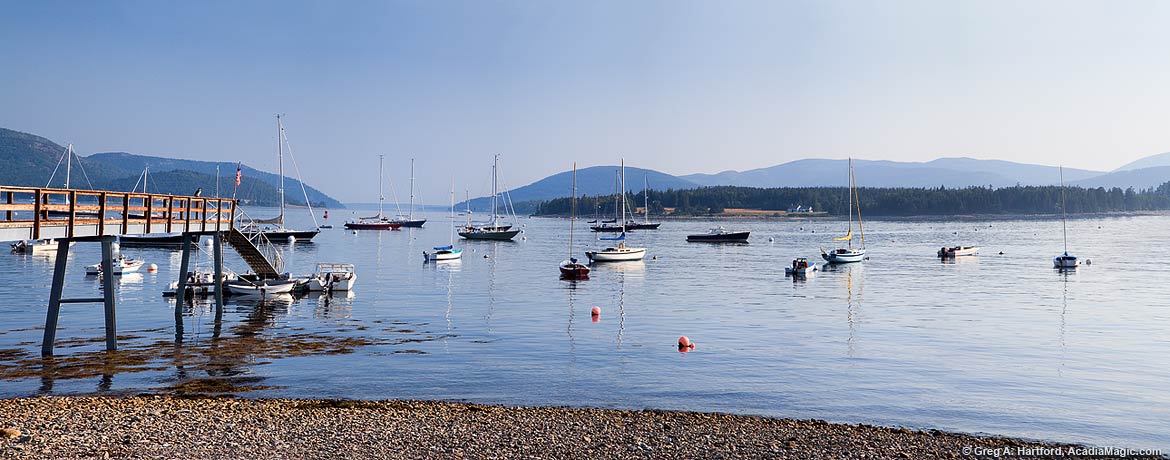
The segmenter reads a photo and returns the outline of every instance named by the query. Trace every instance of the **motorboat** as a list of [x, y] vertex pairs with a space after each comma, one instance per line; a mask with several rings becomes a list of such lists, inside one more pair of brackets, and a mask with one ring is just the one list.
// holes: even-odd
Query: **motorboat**
[[729, 243], [746, 243], [751, 232], [746, 231], [734, 232], [728, 231], [721, 226], [712, 228], [706, 234], [695, 234], [687, 236], [687, 242], [706, 242]]
[[[143, 266], [145, 262], [141, 260], [128, 258], [124, 256], [117, 256], [112, 261], [113, 275], [119, 275], [126, 273], [136, 272]], [[102, 274], [102, 263], [85, 266], [87, 275], [91, 276]]]
[[234, 295], [257, 296], [267, 296], [285, 294], [290, 294], [297, 284], [297, 281], [289, 279], [275, 279], [247, 280], [242, 278], [226, 283], [227, 290]]
[[[53, 239], [31, 239], [18, 241], [11, 245], [12, 252], [17, 253], [45, 255], [53, 255], [57, 249], [58, 245], [57, 241]], [[76, 243], [71, 241], [68, 246], [72, 246]]]
[[351, 290], [357, 278], [353, 264], [327, 263], [319, 263], [317, 266], [317, 272], [309, 277], [306, 286], [307, 290], [311, 292], [318, 291], [347, 291]]
[[794, 259], [791, 265], [785, 268], [785, 277], [806, 277], [811, 275], [820, 270], [815, 263], [809, 263], [808, 259], [803, 257]]
[[973, 246], [956, 246], [951, 248], [943, 247], [937, 252], [937, 256], [942, 259], [953, 258], [963, 256], [976, 256], [980, 248]]
[[[190, 272], [184, 287], [185, 293], [185, 297], [204, 297], [214, 295], [215, 288], [218, 284], [227, 282], [234, 277], [230, 272], [224, 272], [220, 279], [220, 283], [217, 283], [213, 272]], [[178, 290], [178, 281], [173, 281], [163, 293], [163, 297], [174, 297]]]

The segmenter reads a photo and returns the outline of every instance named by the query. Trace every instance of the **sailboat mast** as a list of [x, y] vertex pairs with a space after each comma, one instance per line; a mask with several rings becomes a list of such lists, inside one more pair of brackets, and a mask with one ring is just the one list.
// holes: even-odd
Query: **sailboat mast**
[[571, 201], [571, 215], [569, 255], [569, 259], [571, 260], [573, 256], [573, 247], [575, 220], [575, 211], [577, 183], [576, 180], [576, 164], [574, 161], [573, 166], [573, 183]]
[[644, 207], [645, 219], [646, 223], [649, 223], [649, 218], [648, 195], [648, 176], [644, 175]]
[[381, 220], [383, 213], [383, 203], [384, 199], [383, 190], [383, 168], [384, 154], [379, 154], [379, 198], [378, 202], [379, 204], [379, 208], [378, 219]]
[[[411, 162], [410, 192], [410, 206], [408, 212], [408, 220], [413, 220], [413, 212], [414, 190], [414, 163], [415, 161], [412, 157]], [[452, 201], [453, 199], [453, 177], [452, 179]]]
[[621, 186], [621, 212], [622, 232], [624, 233], [626, 230], [626, 220], [625, 197], [626, 189], [625, 180], [625, 176], [624, 157], [621, 160], [621, 178], [620, 182]]
[[282, 115], [278, 114], [276, 116], [278, 124], [278, 170], [280, 177], [280, 224], [282, 228], [284, 224], [285, 208], [285, 177], [283, 173], [283, 128], [280, 119]]
[[498, 189], [497, 188], [497, 177], [498, 161], [499, 153], [494, 156], [493, 168], [492, 169], [493, 173], [492, 194], [491, 206], [492, 220], [492, 228], [497, 227], [497, 212], [496, 214]]
[[[849, 178], [847, 191], [848, 199], [849, 226], [848, 230], [851, 237], [853, 209], [853, 194], [852, 190], [853, 184], [853, 173], [852, 160], [850, 157], [848, 161], [849, 173]], [[852, 249], [852, 238], [848, 239], [848, 247]]]
[[1067, 202], [1065, 192], [1065, 188], [1063, 184], [1063, 169], [1061, 165], [1059, 169], [1060, 173], [1060, 178], [1062, 202], [1062, 221], [1064, 245], [1064, 251], [1066, 255], [1068, 251], [1067, 248]]
[[[449, 238], [450, 236], [449, 244], [453, 247], [454, 235], [454, 216], [455, 218], [454, 209], [454, 180], [453, 175], [451, 179], [450, 200], [450, 204], [449, 217], [450, 221]], [[413, 158], [412, 160], [412, 179], [413, 177]]]
[[67, 164], [66, 172], [65, 183], [64, 185], [67, 190], [70, 186], [71, 166], [73, 153], [72, 152], [72, 144], [68, 144], [67, 148], [66, 157], [66, 166]]
[[147, 182], [149, 167], [144, 168], [143, 177], [143, 186], [144, 190], [143, 193], [147, 195]]
[[471, 210], [470, 203], [469, 192], [466, 188], [465, 191], [466, 215], [466, 226], [471, 229]]

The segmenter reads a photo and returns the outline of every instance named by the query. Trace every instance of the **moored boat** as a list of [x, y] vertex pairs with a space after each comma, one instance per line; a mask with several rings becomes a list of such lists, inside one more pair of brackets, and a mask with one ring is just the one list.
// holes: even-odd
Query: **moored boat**
[[[851, 158], [849, 164], [848, 214], [849, 222], [848, 232], [844, 237], [834, 238], [834, 241], [848, 241], [847, 248], [840, 248], [827, 252], [822, 248], [822, 258], [830, 264], [862, 262], [865, 258], [865, 241], [859, 201], [853, 167]], [[853, 214], [856, 202], [856, 206], [861, 242], [861, 247], [856, 249], [852, 245], [853, 235], [852, 230]]]
[[937, 252], [937, 256], [942, 259], [953, 258], [963, 256], [976, 256], [980, 248], [975, 246], [956, 246], [951, 248], [943, 247]]
[[[457, 234], [463, 238], [471, 240], [511, 240], [521, 232], [521, 230], [512, 230], [510, 225], [501, 226], [499, 223], [499, 217], [497, 213], [497, 203], [500, 194], [498, 188], [498, 164], [499, 154], [495, 155], [492, 171], [493, 172], [491, 206], [491, 219], [490, 224], [481, 226], [471, 225], [469, 213], [469, 223]], [[507, 209], [507, 202], [505, 202], [505, 209]], [[470, 207], [470, 200], [468, 204]]]
[[329, 263], [317, 263], [317, 273], [310, 275], [306, 284], [306, 289], [311, 292], [318, 291], [348, 291], [352, 289], [357, 277], [353, 264]]
[[132, 235], [123, 235], [119, 236], [119, 243], [123, 246], [175, 246], [183, 244], [183, 235], [180, 233], [158, 233], [154, 234]]
[[235, 295], [256, 296], [269, 296], [274, 295], [289, 294], [297, 284], [296, 280], [286, 279], [247, 280], [243, 278], [226, 283], [226, 286], [229, 292]]
[[[279, 215], [275, 218], [259, 220], [254, 220], [243, 226], [240, 231], [251, 239], [261, 234], [269, 241], [274, 243], [295, 242], [310, 242], [321, 231], [316, 227], [312, 230], [293, 230], [285, 227], [285, 177], [283, 171], [283, 156], [284, 146], [287, 141], [281, 120], [281, 115], [277, 115], [278, 133], [278, 172], [280, 180], [279, 190], [280, 198]], [[308, 210], [316, 225], [315, 217], [312, 213], [312, 204], [307, 202]], [[302, 190], [307, 195], [303, 180], [299, 180]]]
[[[53, 239], [33, 239], [31, 240], [21, 240], [11, 245], [12, 252], [17, 253], [44, 255], [50, 255], [54, 254], [58, 246], [57, 241]], [[72, 246], [76, 243], [71, 241], [68, 246]]]
[[452, 178], [450, 197], [450, 208], [449, 213], [450, 219], [449, 244], [445, 246], [434, 247], [432, 252], [423, 251], [424, 257], [427, 261], [439, 261], [456, 260], [461, 259], [463, 250], [454, 246], [454, 179]]
[[575, 161], [573, 167], [573, 185], [571, 193], [571, 207], [569, 249], [568, 258], [560, 263], [558, 267], [561, 278], [570, 280], [587, 279], [591, 269], [587, 265], [580, 263], [574, 255], [574, 235], [576, 215], [577, 170]]
[[819, 270], [815, 263], [809, 263], [808, 259], [803, 257], [794, 259], [791, 265], [785, 268], [785, 277], [805, 277], [813, 274]]
[[[126, 273], [136, 272], [145, 262], [137, 259], [131, 259], [124, 256], [117, 256], [112, 261], [113, 275], [119, 275]], [[102, 274], [102, 263], [86, 266], [86, 275], [97, 275]]]
[[383, 203], [385, 199], [382, 186], [383, 182], [383, 173], [382, 175], [384, 155], [379, 155], [379, 191], [378, 202], [379, 206], [377, 215], [369, 217], [361, 217], [354, 221], [344, 222], [344, 228], [352, 230], [397, 230], [403, 226], [402, 222], [393, 221], [383, 216]]
[[1064, 250], [1063, 254], [1053, 258], [1053, 264], [1055, 269], [1062, 270], [1076, 270], [1080, 265], [1080, 260], [1075, 256], [1068, 253], [1067, 222], [1067, 203], [1065, 193], [1065, 188], [1063, 184], [1063, 169], [1061, 166], [1060, 173], [1062, 220], [1062, 225], [1064, 246]]
[[736, 243], [746, 243], [750, 235], [749, 231], [731, 232], [721, 226], [710, 229], [708, 233], [688, 235], [687, 242], [713, 242]]
[[[645, 256], [646, 252], [646, 248], [633, 248], [625, 246], [626, 233], [624, 227], [626, 221], [625, 210], [625, 193], [618, 192], [621, 201], [618, 205], [621, 215], [619, 220], [622, 224], [623, 230], [619, 236], [610, 238], [599, 238], [599, 240], [606, 241], [618, 241], [617, 245], [605, 248], [599, 251], [588, 251], [584, 254], [593, 262], [609, 262], [632, 261], [642, 260]], [[621, 170], [619, 185], [619, 191], [625, 191], [624, 157], [621, 162]]]

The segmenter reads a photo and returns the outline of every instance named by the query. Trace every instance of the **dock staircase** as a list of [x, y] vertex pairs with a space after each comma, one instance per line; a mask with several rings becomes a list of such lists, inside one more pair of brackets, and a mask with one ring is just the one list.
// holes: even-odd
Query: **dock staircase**
[[262, 278], [273, 278], [279, 275], [278, 270], [264, 253], [244, 234], [234, 227], [227, 235], [227, 241], [251, 269], [254, 272]]

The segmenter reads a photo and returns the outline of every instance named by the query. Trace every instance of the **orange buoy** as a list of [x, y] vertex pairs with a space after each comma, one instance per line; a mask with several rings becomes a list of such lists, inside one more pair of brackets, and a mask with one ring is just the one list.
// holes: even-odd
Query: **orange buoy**
[[687, 336], [680, 336], [678, 340], [678, 346], [680, 349], [693, 347], [693, 344]]
[[152, 263], [147, 268], [147, 272], [157, 272], [158, 268], [157, 265]]
[[591, 312], [591, 316], [600, 316], [601, 312], [601, 311], [600, 307], [596, 306], [592, 308]]

